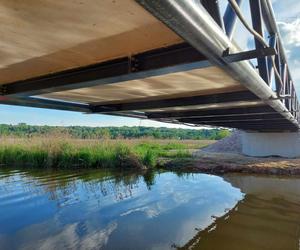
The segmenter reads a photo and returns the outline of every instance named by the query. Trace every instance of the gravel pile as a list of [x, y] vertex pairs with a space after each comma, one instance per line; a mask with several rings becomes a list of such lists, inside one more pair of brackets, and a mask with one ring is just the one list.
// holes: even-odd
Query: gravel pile
[[213, 152], [220, 153], [224, 152], [233, 153], [242, 153], [241, 133], [241, 132], [237, 130], [238, 131], [234, 131], [231, 136], [230, 136], [218, 141], [217, 142], [202, 149], [202, 151], [209, 152]]

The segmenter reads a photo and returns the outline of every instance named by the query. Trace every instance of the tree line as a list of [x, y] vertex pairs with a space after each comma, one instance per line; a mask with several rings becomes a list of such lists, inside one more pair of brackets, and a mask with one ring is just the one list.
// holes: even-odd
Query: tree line
[[194, 139], [199, 140], [204, 139], [219, 140], [231, 134], [230, 130], [224, 129], [193, 129], [171, 128], [167, 128], [163, 127], [159, 128], [138, 126], [134, 127], [122, 126], [124, 127], [98, 127], [76, 126], [70, 126], [66, 127], [60, 126], [46, 126], [30, 125], [23, 123], [21, 123], [16, 125], [0, 124], [0, 136], [30, 137], [35, 136], [42, 136], [54, 134], [65, 134], [77, 139], [98, 139], [103, 138], [112, 139], [123, 138], [127, 139], [136, 138], [143, 138], [145, 137], [157, 139], [177, 139], [181, 140], [186, 139]]

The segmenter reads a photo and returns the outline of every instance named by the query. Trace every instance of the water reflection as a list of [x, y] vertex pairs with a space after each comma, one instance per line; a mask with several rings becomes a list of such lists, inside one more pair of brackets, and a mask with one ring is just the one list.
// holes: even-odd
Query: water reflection
[[284, 179], [235, 175], [220, 177], [203, 174], [185, 174], [149, 172], [143, 173], [116, 173], [102, 170], [84, 171], [22, 171], [0, 170], [0, 249], [150, 249], [298, 249], [300, 229], [300, 192], [298, 179]]
[[222, 216], [204, 230], [200, 232], [195, 236], [185, 245], [177, 249], [229, 249], [233, 250], [237, 249], [253, 250], [251, 249], [294, 250], [299, 250], [300, 224], [300, 180], [295, 178], [278, 178], [240, 175], [233, 175], [223, 178], [246, 194], [244, 198], [232, 209], [226, 214]]

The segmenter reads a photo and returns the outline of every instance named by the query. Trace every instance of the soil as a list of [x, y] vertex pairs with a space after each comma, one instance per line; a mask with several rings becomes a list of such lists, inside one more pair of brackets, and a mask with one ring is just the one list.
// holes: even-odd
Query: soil
[[192, 158], [171, 160], [165, 160], [163, 163], [164, 168], [175, 170], [179, 170], [209, 173], [215, 174], [236, 173], [264, 174], [273, 175], [300, 175], [300, 158], [296, 159], [292, 159], [276, 157], [269, 157], [261, 158], [242, 155], [241, 151], [240, 132], [236, 131], [233, 135], [207, 147], [206, 148], [195, 151]]

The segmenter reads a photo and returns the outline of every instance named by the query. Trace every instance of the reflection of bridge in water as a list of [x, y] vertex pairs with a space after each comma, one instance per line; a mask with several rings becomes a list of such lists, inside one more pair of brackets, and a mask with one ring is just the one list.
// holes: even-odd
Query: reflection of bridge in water
[[[245, 198], [227, 213], [221, 217], [217, 218], [210, 226], [201, 231], [191, 240], [184, 246], [178, 249], [208, 249], [212, 250], [217, 249], [228, 249], [232, 250], [239, 249], [249, 250], [256, 249], [282, 249], [299, 250], [299, 224], [300, 220], [299, 207], [300, 203], [299, 180], [290, 178], [290, 179], [283, 178], [279, 180], [277, 178], [245, 176], [232, 176], [223, 178], [245, 193]], [[281, 186], [277, 184], [281, 182]]]

